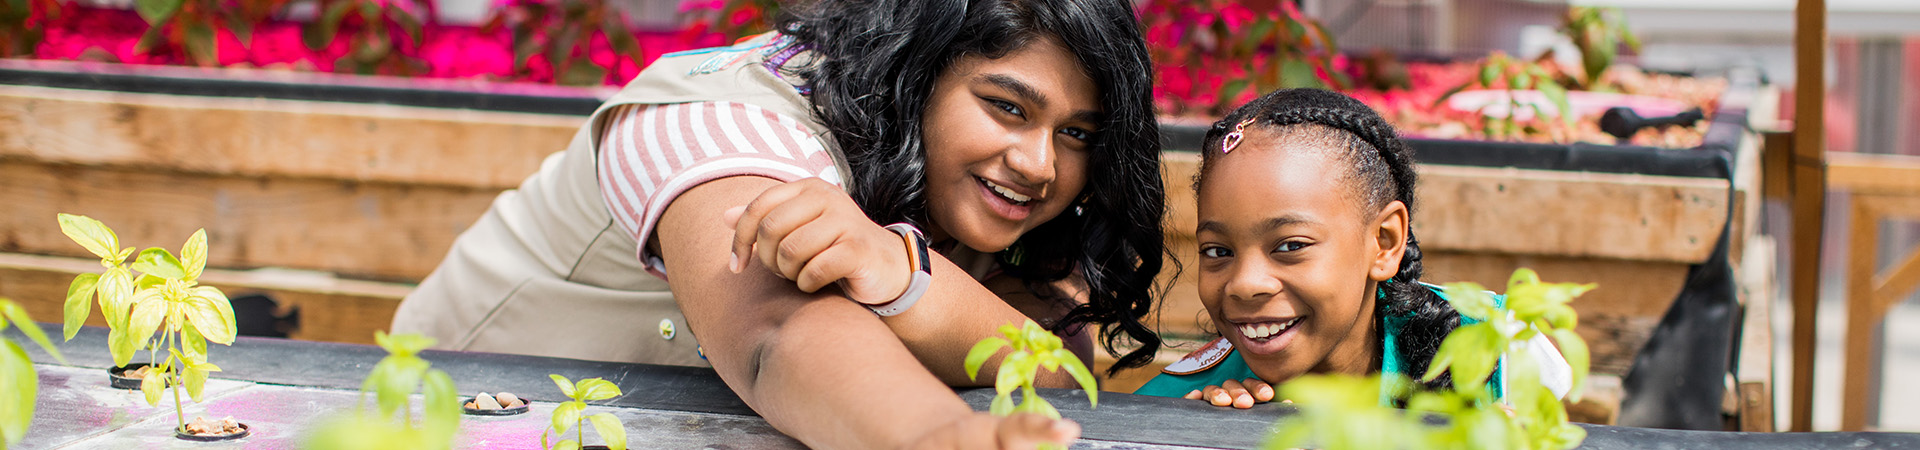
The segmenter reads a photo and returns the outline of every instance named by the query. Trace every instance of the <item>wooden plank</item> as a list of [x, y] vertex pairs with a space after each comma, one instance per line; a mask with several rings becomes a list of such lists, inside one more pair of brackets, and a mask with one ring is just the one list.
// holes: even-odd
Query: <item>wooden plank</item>
[[[411, 285], [339, 279], [320, 273], [295, 274], [284, 271], [243, 271], [208, 269], [201, 279], [204, 284], [219, 287], [231, 297], [264, 292], [284, 306], [300, 308], [300, 327], [289, 332], [289, 338], [305, 340], [371, 344], [374, 331], [386, 329], [401, 298], [413, 289]], [[101, 268], [95, 259], [0, 253], [0, 296], [16, 299], [39, 322], [62, 323], [64, 298], [69, 282], [79, 273], [98, 272]], [[105, 327], [105, 320], [95, 305], [86, 324]]]
[[360, 104], [242, 98], [180, 96], [0, 85], [0, 134], [0, 158], [238, 176], [317, 178], [502, 189], [517, 186], [548, 154], [564, 149], [584, 117]]
[[1847, 327], [1844, 333], [1844, 369], [1840, 430], [1845, 431], [1860, 431], [1864, 429], [1865, 415], [1864, 406], [1867, 402], [1869, 370], [1872, 366], [1870, 359], [1874, 357], [1872, 346], [1874, 330], [1879, 326], [1879, 320], [1867, 305], [1878, 303], [1873, 297], [1874, 291], [1873, 278], [1878, 255], [1878, 233], [1880, 216], [1874, 212], [1870, 201], [1859, 197], [1852, 205], [1846, 280], [1847, 304]]
[[[1425, 250], [1607, 258], [1669, 262], [1696, 262], [1706, 260], [1728, 214], [1728, 181], [1715, 179], [1434, 165], [1422, 165], [1414, 228]], [[1164, 158], [1163, 180], [1168, 184], [1169, 219], [1166, 226], [1170, 236], [1189, 236], [1197, 226], [1191, 209], [1193, 192], [1186, 187], [1198, 166], [1198, 155], [1177, 155]]]
[[60, 212], [89, 215], [114, 228], [125, 245], [177, 247], [197, 228], [206, 227], [210, 242], [209, 264], [216, 267], [245, 268], [272, 266], [322, 271], [371, 279], [414, 281], [425, 277], [443, 258], [455, 238], [490, 206], [497, 190], [315, 180], [202, 176], [0, 161], [0, 203], [7, 204], [8, 213], [0, 216], [0, 252], [51, 254], [83, 257], [88, 254], [59, 231], [55, 216]]
[[1873, 154], [1844, 152], [1830, 152], [1825, 157], [1828, 177], [1826, 187], [1829, 191], [1868, 194], [1909, 194], [1920, 192], [1920, 157], [1904, 155]]
[[1775, 284], [1774, 245], [1770, 238], [1761, 237], [1749, 242], [1746, 259], [1740, 266], [1739, 283], [1744, 315], [1742, 325], [1737, 372], [1738, 417], [1741, 431], [1771, 432], [1775, 429], [1773, 408], [1774, 392], [1774, 339], [1772, 313], [1775, 302]]
[[1798, 0], [1795, 12], [1795, 88], [1793, 153], [1794, 169], [1791, 209], [1793, 216], [1792, 232], [1794, 237], [1792, 252], [1797, 261], [1792, 267], [1793, 329], [1793, 374], [1791, 431], [1802, 432], [1811, 431], [1816, 314], [1820, 280], [1818, 260], [1821, 254], [1826, 179], [1822, 160], [1824, 155], [1825, 55], [1827, 40], [1825, 0]]

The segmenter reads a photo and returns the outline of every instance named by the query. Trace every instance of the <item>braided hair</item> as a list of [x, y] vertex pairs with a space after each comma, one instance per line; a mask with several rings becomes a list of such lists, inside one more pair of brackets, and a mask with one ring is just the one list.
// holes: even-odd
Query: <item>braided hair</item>
[[[1387, 122], [1366, 105], [1343, 94], [1318, 89], [1291, 89], [1272, 92], [1244, 105], [1216, 123], [1209, 129], [1201, 149], [1202, 163], [1193, 183], [1196, 191], [1202, 186], [1209, 167], [1221, 155], [1220, 146], [1234, 126], [1251, 119], [1247, 125], [1268, 127], [1281, 136], [1326, 143], [1349, 168], [1347, 176], [1367, 210], [1377, 210], [1396, 200], [1405, 205], [1411, 217], [1415, 204], [1416, 171], [1411, 149]], [[1423, 271], [1422, 252], [1410, 230], [1397, 274], [1379, 285], [1380, 300], [1376, 302], [1375, 326], [1384, 329], [1385, 317], [1406, 317], [1405, 327], [1397, 333], [1396, 343], [1407, 375], [1423, 376], [1446, 334], [1460, 325], [1461, 316], [1441, 296], [1418, 280]], [[1428, 384], [1434, 388], [1450, 385], [1450, 377], [1443, 376]]]

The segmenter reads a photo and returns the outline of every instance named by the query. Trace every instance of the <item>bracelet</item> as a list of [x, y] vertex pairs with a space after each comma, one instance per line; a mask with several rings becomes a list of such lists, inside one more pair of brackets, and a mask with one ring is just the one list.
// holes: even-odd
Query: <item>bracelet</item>
[[924, 295], [931, 283], [932, 274], [927, 240], [919, 229], [910, 224], [902, 222], [885, 226], [884, 228], [901, 236], [907, 248], [910, 265], [913, 269], [908, 286], [901, 296], [887, 303], [867, 306], [882, 317], [900, 315], [911, 307]]

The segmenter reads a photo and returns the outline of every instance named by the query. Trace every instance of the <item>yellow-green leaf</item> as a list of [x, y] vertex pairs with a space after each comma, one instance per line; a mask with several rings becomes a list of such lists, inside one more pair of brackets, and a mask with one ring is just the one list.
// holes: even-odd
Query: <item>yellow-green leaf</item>
[[580, 443], [571, 439], [563, 440], [555, 444], [552, 450], [580, 450], [581, 448]]
[[94, 291], [101, 275], [92, 273], [84, 273], [75, 277], [70, 285], [64, 306], [64, 339], [69, 341], [75, 336], [90, 314], [91, 308], [90, 302], [95, 295]]
[[71, 239], [104, 260], [113, 260], [116, 255], [120, 253], [117, 238], [112, 230], [99, 221], [86, 216], [61, 213], [57, 216], [62, 232]]
[[1518, 286], [1541, 283], [1537, 273], [1531, 269], [1527, 268], [1518, 268], [1510, 276], [1508, 286], [1509, 291]]
[[31, 340], [45, 350], [58, 361], [65, 362], [63, 355], [53, 345], [38, 324], [29, 317], [27, 312], [15, 302], [0, 297], [0, 313], [17, 327]]
[[1009, 415], [1013, 412], [1014, 406], [1009, 392], [1004, 391], [996, 394], [991, 403], [989, 411], [991, 415], [1004, 417]]
[[105, 271], [100, 278], [96, 288], [97, 297], [101, 305], [102, 310], [111, 328], [125, 328], [128, 324], [128, 317], [134, 292], [133, 285], [133, 278], [129, 269], [122, 267], [113, 267]]
[[199, 334], [208, 341], [225, 345], [231, 345], [235, 338], [235, 326], [222, 316], [220, 309], [213, 303], [217, 301], [198, 295], [191, 295], [184, 304], [184, 314], [191, 327], [186, 327], [197, 330]]
[[134, 295], [132, 308], [129, 318], [129, 334], [122, 337], [135, 343], [136, 347], [144, 345], [160, 327], [169, 312], [167, 303], [159, 290], [144, 290]]
[[596, 401], [609, 399], [622, 395], [621, 391], [616, 385], [601, 378], [597, 378], [581, 379], [576, 385], [576, 392], [579, 396], [578, 399], [584, 401]]
[[141, 387], [146, 402], [151, 406], [157, 406], [166, 387], [166, 383], [165, 379], [167, 375], [164, 366], [156, 366], [150, 368], [146, 375], [142, 380]]
[[38, 379], [31, 362], [23, 347], [9, 340], [0, 340], [4, 345], [4, 349], [0, 349], [0, 389], [9, 394], [0, 397], [0, 437], [5, 441], [0, 441], [0, 445], [19, 443], [24, 436], [31, 422], [37, 396]]
[[458, 429], [460, 420], [463, 414], [459, 405], [459, 395], [453, 381], [446, 372], [439, 370], [429, 370], [424, 379], [424, 387], [423, 424], [429, 439], [435, 440], [431, 448], [448, 448], [454, 435]]
[[1088, 397], [1091, 407], [1097, 408], [1097, 383], [1094, 377], [1080, 359], [1070, 351], [1065, 349], [1056, 349], [1054, 352], [1061, 365], [1077, 382]]
[[[188, 294], [192, 297], [204, 299], [218, 314], [225, 326], [224, 333], [225, 340], [212, 339], [214, 335], [210, 334], [207, 336], [214, 341], [230, 345], [237, 333], [237, 322], [230, 300], [217, 288], [209, 286], [196, 286], [188, 290]], [[417, 337], [412, 339], [426, 339], [424, 348], [433, 344], [431, 338]], [[410, 339], [408, 343], [413, 343]]]
[[185, 272], [178, 259], [164, 248], [153, 247], [141, 251], [138, 258], [130, 267], [134, 270], [168, 279], [181, 279], [185, 277]]
[[128, 364], [141, 343], [137, 340], [126, 338], [132, 333], [125, 327], [119, 327], [109, 329], [108, 346], [116, 367], [122, 367]]
[[1572, 374], [1571, 399], [1577, 403], [1583, 394], [1584, 383], [1589, 373], [1590, 365], [1590, 355], [1588, 347], [1582, 338], [1571, 329], [1555, 329], [1551, 333], [1559, 349], [1571, 368]]
[[1491, 316], [1495, 308], [1495, 303], [1484, 287], [1476, 283], [1468, 282], [1446, 283], [1443, 291], [1447, 300], [1458, 312], [1464, 316], [1484, 321]]
[[618, 418], [610, 413], [599, 413], [587, 417], [588, 421], [594, 426], [596, 432], [610, 450], [627, 450], [627, 437], [624, 427]]
[[207, 256], [207, 241], [206, 232], [203, 228], [196, 231], [184, 244], [180, 254], [181, 264], [185, 273], [184, 280], [191, 281], [196, 280], [201, 274], [205, 268]]
[[204, 362], [208, 352], [208, 343], [197, 327], [186, 327], [182, 330], [180, 342], [184, 355], [182, 356], [190, 361]]
[[550, 374], [549, 376], [554, 382], [565, 396], [576, 400], [580, 397], [575, 396], [575, 388], [573, 382], [563, 376], [555, 374]]
[[1000, 349], [1012, 345], [1008, 340], [996, 337], [988, 337], [977, 343], [968, 353], [965, 359], [964, 367], [970, 380], [978, 380], [978, 371], [990, 357], [997, 353]]
[[[389, 335], [377, 330], [376, 335], [376, 342], [395, 356], [413, 356], [424, 350], [437, 344], [437, 340], [430, 337], [412, 333], [395, 335]], [[228, 305], [222, 313], [231, 314], [231, 308], [230, 303], [225, 303]]]
[[376, 364], [375, 370], [381, 377], [376, 388], [376, 397], [382, 417], [389, 417], [407, 406], [409, 396], [420, 386], [421, 380], [430, 365], [425, 360], [409, 356], [407, 357], [389, 357]]
[[197, 403], [204, 401], [204, 386], [209, 375], [209, 372], [189, 364], [182, 371], [183, 384], [192, 400]]
[[558, 434], [563, 434], [577, 425], [580, 419], [581, 412], [584, 407], [584, 403], [579, 401], [570, 401], [559, 404], [552, 414], [551, 421], [552, 429]]

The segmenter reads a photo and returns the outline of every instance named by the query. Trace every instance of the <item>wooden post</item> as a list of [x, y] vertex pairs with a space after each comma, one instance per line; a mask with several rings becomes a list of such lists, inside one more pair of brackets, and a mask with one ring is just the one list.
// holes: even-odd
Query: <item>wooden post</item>
[[1869, 360], [1872, 356], [1872, 335], [1880, 323], [1874, 319], [1875, 290], [1874, 281], [1878, 256], [1880, 214], [1875, 211], [1872, 196], [1855, 194], [1852, 201], [1846, 286], [1848, 303], [1848, 327], [1845, 332], [1841, 430], [1856, 431], [1863, 429], [1865, 419], [1862, 405], [1869, 394], [1867, 383]]
[[1827, 42], [1825, 0], [1799, 0], [1796, 10], [1795, 50], [1796, 64], [1793, 164], [1792, 233], [1793, 365], [1791, 431], [1811, 431], [1813, 388], [1815, 329], [1819, 290], [1819, 270], [1825, 194], [1823, 109], [1824, 105], [1824, 55]]

